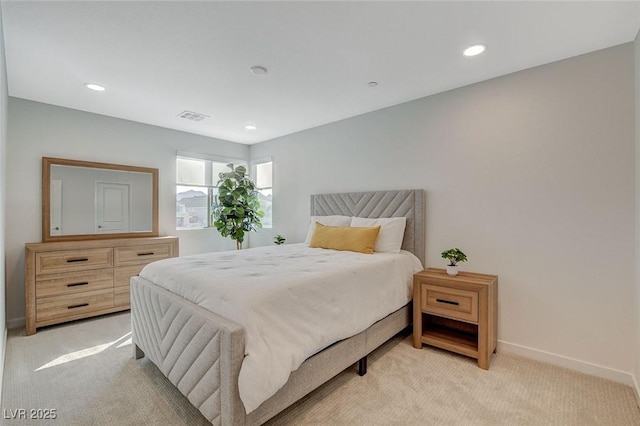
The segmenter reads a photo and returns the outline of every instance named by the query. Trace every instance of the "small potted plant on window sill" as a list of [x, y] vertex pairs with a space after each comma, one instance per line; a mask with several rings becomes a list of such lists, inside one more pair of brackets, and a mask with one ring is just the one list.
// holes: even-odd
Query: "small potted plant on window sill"
[[278, 234], [273, 238], [274, 242], [274, 244], [279, 245], [283, 245], [286, 240], [282, 235]]
[[457, 262], [463, 262], [467, 261], [467, 257], [460, 249], [456, 248], [452, 248], [442, 252], [441, 256], [449, 261], [449, 264], [446, 266], [447, 274], [451, 276], [454, 276], [458, 274], [458, 269]]

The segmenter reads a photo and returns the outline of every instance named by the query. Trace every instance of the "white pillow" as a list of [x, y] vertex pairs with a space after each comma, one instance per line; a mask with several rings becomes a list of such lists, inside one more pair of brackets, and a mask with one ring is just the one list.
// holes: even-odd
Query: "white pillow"
[[380, 218], [370, 218], [352, 217], [350, 227], [370, 227], [381, 226], [374, 249], [375, 252], [390, 253], [399, 253], [401, 249], [406, 225], [406, 217]]
[[305, 242], [308, 245], [315, 230], [316, 221], [326, 226], [334, 226], [349, 227], [352, 219], [350, 216], [332, 215], [327, 216], [311, 216], [310, 224]]

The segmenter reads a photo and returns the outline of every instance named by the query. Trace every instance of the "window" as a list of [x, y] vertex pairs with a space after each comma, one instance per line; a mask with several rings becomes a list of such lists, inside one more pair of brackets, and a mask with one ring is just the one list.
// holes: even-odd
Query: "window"
[[219, 173], [229, 171], [227, 164], [246, 165], [246, 162], [230, 159], [209, 159], [178, 155], [176, 163], [176, 229], [181, 230], [206, 228], [212, 226], [210, 210], [212, 203], [217, 192], [217, 184], [219, 177]]
[[264, 217], [260, 220], [264, 228], [272, 228], [272, 159], [254, 162], [252, 169], [252, 175], [258, 191], [258, 195], [262, 211], [264, 212]]

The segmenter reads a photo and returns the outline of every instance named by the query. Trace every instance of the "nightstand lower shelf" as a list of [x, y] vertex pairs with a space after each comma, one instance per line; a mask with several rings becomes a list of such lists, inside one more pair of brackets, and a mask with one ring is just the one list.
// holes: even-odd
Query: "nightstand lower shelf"
[[436, 317], [427, 314], [423, 314], [423, 327], [421, 339], [421, 343], [437, 347], [471, 357], [477, 359], [478, 357], [478, 330], [477, 325], [462, 323], [444, 318]]

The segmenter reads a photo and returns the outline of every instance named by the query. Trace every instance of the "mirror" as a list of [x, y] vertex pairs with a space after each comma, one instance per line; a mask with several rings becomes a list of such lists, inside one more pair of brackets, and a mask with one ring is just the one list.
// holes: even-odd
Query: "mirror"
[[151, 237], [158, 236], [158, 169], [102, 163], [43, 157], [42, 162], [42, 242], [135, 237]]

